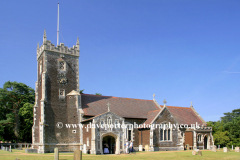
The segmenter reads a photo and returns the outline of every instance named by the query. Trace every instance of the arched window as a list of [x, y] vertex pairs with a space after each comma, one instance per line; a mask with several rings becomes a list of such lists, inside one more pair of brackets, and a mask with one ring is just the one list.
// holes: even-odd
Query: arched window
[[40, 61], [40, 71], [39, 71], [41, 75], [42, 71], [42, 61]]
[[125, 134], [126, 140], [131, 141], [129, 140], [133, 140], [132, 137], [133, 132], [133, 128], [132, 124], [125, 124], [126, 126]]
[[202, 134], [199, 134], [197, 138], [198, 142], [202, 142]]
[[172, 129], [167, 125], [169, 124], [162, 124], [159, 131], [160, 135], [160, 141], [171, 141], [172, 139]]

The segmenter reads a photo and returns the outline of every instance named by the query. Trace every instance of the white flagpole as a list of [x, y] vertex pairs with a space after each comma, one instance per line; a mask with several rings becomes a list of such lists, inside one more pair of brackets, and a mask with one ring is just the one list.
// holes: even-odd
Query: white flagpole
[[59, 2], [58, 4], [58, 13], [57, 26], [57, 45], [59, 45]]

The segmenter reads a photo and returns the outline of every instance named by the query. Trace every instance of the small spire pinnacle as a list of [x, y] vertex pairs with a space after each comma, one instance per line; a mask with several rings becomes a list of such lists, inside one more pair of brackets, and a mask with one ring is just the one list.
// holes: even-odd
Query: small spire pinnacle
[[165, 98], [163, 102], [164, 103], [164, 107], [166, 107], [167, 100], [166, 102]]
[[37, 44], [37, 56], [38, 58], [39, 50], [39, 41]]
[[107, 103], [108, 108], [108, 112], [110, 112], [110, 103]]
[[79, 37], [77, 37], [77, 41], [76, 44], [78, 51], [80, 46], [79, 43]]
[[192, 103], [194, 102], [191, 102], [191, 106], [189, 107], [193, 107]]
[[153, 94], [153, 100], [155, 100], [155, 94]]
[[43, 42], [45, 42], [47, 40], [46, 31], [44, 28]]

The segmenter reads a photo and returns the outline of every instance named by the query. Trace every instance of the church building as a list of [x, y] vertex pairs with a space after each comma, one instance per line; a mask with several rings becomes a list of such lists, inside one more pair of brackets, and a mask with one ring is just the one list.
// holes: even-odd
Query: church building
[[207, 124], [192, 106], [186, 107], [166, 106], [166, 100], [163, 101], [163, 105], [159, 105], [154, 96], [152, 100], [137, 99], [87, 94], [81, 94], [79, 87], [79, 60], [80, 50], [79, 39], [77, 39], [76, 45], [71, 48], [69, 48], [62, 43], [56, 46], [47, 40], [46, 31], [44, 31], [43, 44], [37, 47], [37, 77], [35, 93], [34, 120], [32, 131], [32, 147], [41, 153], [53, 152], [55, 147], [58, 147], [59, 151], [68, 151], [81, 150], [85, 153], [96, 154], [104, 154], [104, 147], [106, 143], [109, 150], [109, 154], [121, 154], [126, 152], [125, 145], [126, 141], [133, 141], [133, 146], [135, 151], [148, 151], [198, 149], [211, 149], [214, 144], [211, 127], [207, 127]]

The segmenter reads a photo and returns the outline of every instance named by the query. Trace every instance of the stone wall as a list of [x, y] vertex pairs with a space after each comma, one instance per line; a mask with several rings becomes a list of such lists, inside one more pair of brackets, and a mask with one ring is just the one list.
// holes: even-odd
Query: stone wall
[[[89, 125], [89, 121], [88, 123], [83, 123], [84, 126], [83, 131], [83, 144], [85, 144], [86, 145], [86, 149], [88, 150], [91, 149], [91, 128], [88, 129], [84, 127], [88, 127], [86, 126]], [[87, 145], [87, 140], [89, 141], [89, 143], [88, 141], [89, 145]]]
[[[135, 147], [139, 147], [140, 143], [139, 138], [140, 137], [139, 133], [139, 129], [135, 127], [134, 129], [133, 127], [133, 146]], [[125, 122], [127, 122], [134, 125], [134, 124], [138, 124], [137, 125], [141, 124], [145, 121], [147, 120], [143, 119], [133, 119], [127, 118], [126, 117]]]
[[34, 142], [32, 143], [38, 143], [40, 142], [39, 137], [40, 139], [39, 134], [39, 126], [41, 111], [41, 105], [40, 101], [42, 98], [42, 76], [43, 68], [41, 74], [40, 72], [41, 64], [42, 66], [44, 65], [43, 56], [41, 56], [38, 61], [38, 71], [37, 75], [38, 73], [37, 79], [38, 77], [36, 84], [37, 82], [36, 87], [36, 91], [35, 91], [37, 95], [36, 98], [36, 103], [34, 107], [34, 113], [33, 111], [34, 117], [34, 124], [33, 129], [34, 129], [33, 133], [34, 135], [33, 134], [34, 139], [33, 137]]
[[[173, 127], [172, 126], [171, 135], [171, 139], [166, 141], [167, 140], [160, 140], [160, 131], [159, 127], [158, 127], [153, 130], [153, 143], [154, 147], [159, 147], [159, 150], [179, 150], [177, 149], [178, 137], [178, 130]], [[169, 124], [169, 121], [172, 124], [176, 124], [176, 122], [172, 115], [171, 114], [166, 107], [160, 114], [155, 121], [155, 125], [158, 124]]]
[[[45, 127], [45, 143], [70, 143], [74, 142], [77, 143], [76, 140], [69, 139], [69, 136], [72, 136], [70, 132], [71, 129], [64, 127], [60, 129], [56, 127], [57, 122], [61, 122], [64, 124], [78, 124], [78, 120], [79, 118], [76, 111], [76, 107], [74, 109], [74, 105], [67, 106], [66, 98], [66, 94], [70, 93], [72, 90], [76, 90], [77, 83], [76, 80], [76, 72], [78, 67], [77, 64], [77, 57], [66, 55], [63, 59], [66, 63], [66, 69], [65, 73], [68, 80], [67, 84], [62, 84], [58, 83], [59, 70], [58, 67], [58, 60], [61, 56], [57, 53], [51, 52], [47, 52], [47, 83], [46, 81], [47, 87], [46, 86], [47, 94], [47, 98], [45, 110], [45, 122], [48, 126]], [[59, 98], [59, 90], [65, 90], [65, 98]], [[70, 119], [68, 112], [76, 112], [71, 116], [75, 117]], [[72, 111], [70, 110], [75, 109]]]

